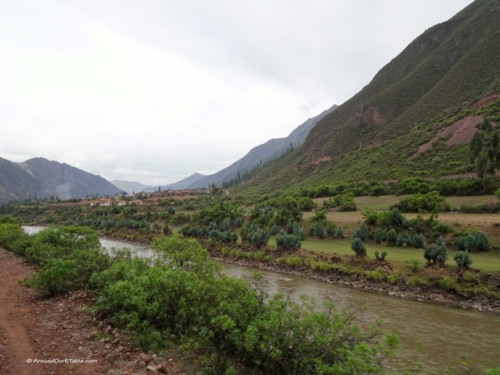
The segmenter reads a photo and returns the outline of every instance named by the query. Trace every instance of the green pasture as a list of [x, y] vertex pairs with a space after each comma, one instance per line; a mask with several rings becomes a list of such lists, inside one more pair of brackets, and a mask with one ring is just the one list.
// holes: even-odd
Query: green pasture
[[[419, 260], [422, 264], [426, 264], [423, 256], [424, 250], [408, 247], [407, 248], [393, 247], [367, 242], [365, 245], [367, 249], [367, 257], [370, 259], [376, 259], [374, 254], [377, 249], [380, 253], [385, 250], [388, 254], [386, 260], [390, 262], [403, 262], [415, 260]], [[343, 256], [347, 254], [351, 256], [355, 254], [351, 248], [351, 239], [341, 240], [324, 240], [308, 237], [302, 244], [302, 249], [320, 253], [328, 256], [335, 255]], [[497, 251], [482, 253], [472, 253], [471, 255], [473, 262], [472, 269], [479, 269], [483, 271], [490, 272], [500, 271], [500, 253]], [[455, 251], [448, 249], [448, 259], [446, 264], [450, 266], [456, 266], [454, 259]]]

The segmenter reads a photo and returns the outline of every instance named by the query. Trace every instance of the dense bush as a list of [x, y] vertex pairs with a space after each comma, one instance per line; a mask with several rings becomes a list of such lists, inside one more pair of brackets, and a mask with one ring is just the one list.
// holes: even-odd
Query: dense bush
[[468, 252], [469, 251], [459, 251], [455, 254], [454, 259], [459, 269], [463, 270], [467, 270], [472, 264], [472, 260]]
[[53, 259], [58, 259], [70, 256], [75, 252], [80, 250], [85, 251], [89, 251], [101, 248], [98, 236], [95, 231], [90, 228], [71, 226], [65, 227], [49, 227], [36, 234], [32, 239], [30, 245], [26, 250], [25, 254], [28, 260], [38, 265], [43, 266]]
[[324, 239], [326, 236], [326, 232], [324, 226], [319, 222], [314, 222], [311, 227], [310, 230], [310, 234], [321, 239]]
[[81, 288], [87, 288], [91, 274], [106, 269], [109, 265], [109, 258], [102, 250], [96, 233], [89, 228], [73, 227], [48, 228], [34, 235], [30, 236], [24, 233], [19, 224], [0, 224], [0, 245], [14, 252], [26, 256], [28, 260], [40, 266], [41, 270], [26, 281], [28, 285], [41, 289], [45, 295], [50, 296]]
[[352, 242], [351, 245], [352, 250], [355, 252], [356, 256], [361, 257], [366, 257], [367, 254], [365, 246], [360, 238], [356, 237]]
[[262, 248], [262, 247], [267, 245], [271, 235], [270, 232], [264, 229], [257, 225], [252, 223], [248, 226], [244, 224], [240, 232], [241, 237], [243, 241], [253, 246], [258, 249]]
[[302, 208], [309, 208], [304, 206], [302, 199], [289, 196], [285, 196], [283, 197], [269, 199], [256, 205], [252, 210], [250, 214], [250, 218], [252, 223], [260, 225], [262, 227], [266, 227], [270, 228], [274, 225], [285, 228], [288, 223], [293, 222], [301, 222], [302, 218]]
[[346, 212], [347, 211], [356, 211], [357, 207], [354, 201], [354, 195], [351, 193], [345, 193], [347, 194], [337, 195], [328, 199], [323, 202], [323, 208], [329, 209], [336, 208], [340, 211]]
[[447, 248], [444, 239], [440, 236], [436, 242], [427, 246], [424, 252], [424, 257], [427, 261], [428, 265], [436, 265], [442, 268], [447, 260]]
[[137, 343], [146, 348], [158, 349], [165, 345], [172, 334], [179, 338], [184, 345], [193, 348], [205, 357], [213, 374], [232, 373], [234, 361], [254, 371], [271, 374], [295, 374], [318, 373], [353, 374], [384, 373], [383, 359], [397, 342], [391, 335], [382, 341], [364, 334], [352, 324], [350, 316], [315, 312], [311, 305], [299, 306], [279, 296], [273, 298], [266, 304], [262, 295], [243, 282], [220, 274], [219, 267], [206, 260], [208, 255], [195, 241], [174, 237], [166, 239], [158, 239], [152, 246], [159, 252], [156, 260], [152, 265], [146, 260], [116, 260], [110, 268], [91, 277], [98, 294], [97, 309], [113, 323], [132, 331]]
[[358, 238], [359, 239], [362, 241], [365, 241], [369, 236], [369, 232], [368, 227], [364, 222], [355, 232], [353, 236], [354, 239]]
[[276, 238], [276, 245], [277, 249], [282, 250], [296, 250], [300, 248], [301, 246], [301, 241], [299, 237], [293, 234], [289, 234], [284, 231], [280, 231]]
[[[287, 225], [286, 232], [289, 234], [293, 234], [298, 237], [301, 241], [305, 240], [305, 235], [304, 230], [301, 224], [296, 222], [292, 222], [294, 223], [290, 223]], [[279, 230], [275, 232], [275, 234], [279, 233]]]
[[425, 248], [426, 246], [426, 239], [424, 235], [420, 233], [418, 233], [412, 236], [411, 242], [412, 246], [416, 248]]
[[406, 218], [398, 209], [387, 210], [381, 211], [375, 211], [370, 209], [366, 209], [363, 213], [365, 219], [365, 223], [369, 225], [375, 225], [379, 227], [392, 228], [407, 228], [410, 226], [410, 222]]
[[28, 279], [27, 285], [41, 289], [46, 296], [51, 296], [68, 292], [72, 290], [85, 289], [89, 287], [89, 281], [93, 273], [102, 271], [109, 266], [109, 257], [99, 248], [91, 249], [76, 250], [61, 257], [56, 256], [45, 263], [41, 270]]
[[209, 236], [209, 228], [205, 226], [199, 225], [195, 225], [187, 224], [180, 228], [179, 233], [186, 237], [192, 237], [201, 239], [208, 238]]
[[451, 209], [446, 202], [444, 197], [440, 195], [436, 190], [431, 192], [422, 194], [418, 193], [412, 196], [405, 198], [401, 198], [399, 203], [391, 208], [396, 208], [403, 212], [439, 212]]
[[21, 227], [18, 223], [5, 220], [6, 221], [0, 224], [0, 247], [3, 247], [18, 254], [23, 255], [27, 246], [29, 246], [30, 242], [29, 236], [25, 234]]
[[470, 231], [456, 237], [454, 241], [454, 245], [459, 251], [482, 252], [489, 251], [491, 248], [491, 244], [488, 237], [484, 232], [478, 231]]

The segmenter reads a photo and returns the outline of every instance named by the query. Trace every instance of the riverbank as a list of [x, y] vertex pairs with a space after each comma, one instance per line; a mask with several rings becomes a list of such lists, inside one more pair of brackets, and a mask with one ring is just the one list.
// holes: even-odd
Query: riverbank
[[500, 300], [483, 297], [470, 297], [462, 296], [434, 287], [414, 286], [410, 286], [404, 283], [375, 282], [368, 280], [364, 275], [354, 274], [348, 274], [334, 270], [324, 271], [319, 271], [306, 267], [294, 267], [274, 262], [266, 262], [243, 259], [237, 259], [219, 254], [211, 254], [211, 259], [222, 262], [245, 266], [318, 280], [333, 284], [340, 285], [371, 292], [385, 294], [397, 298], [405, 299], [423, 302], [440, 304], [458, 308], [495, 313], [500, 314]]
[[[305, 266], [298, 267], [278, 263], [274, 261], [262, 261], [237, 258], [222, 255], [219, 250], [211, 250], [210, 255], [213, 260], [239, 265], [253, 267], [266, 270], [309, 278], [366, 291], [388, 295], [397, 298], [444, 305], [465, 309], [500, 314], [500, 300], [481, 296], [467, 296], [447, 291], [435, 286], [410, 285], [401, 281], [390, 283], [386, 281], [369, 280], [364, 274], [343, 272], [339, 269], [323, 271], [315, 270]], [[127, 243], [132, 247], [141, 246], [141, 253], [149, 246], [144, 242], [139, 243], [117, 236], [101, 237], [105, 240], [116, 240]], [[493, 279], [492, 283], [500, 283], [500, 276]], [[110, 243], [110, 247], [117, 246]], [[42, 227], [32, 227], [41, 229]]]

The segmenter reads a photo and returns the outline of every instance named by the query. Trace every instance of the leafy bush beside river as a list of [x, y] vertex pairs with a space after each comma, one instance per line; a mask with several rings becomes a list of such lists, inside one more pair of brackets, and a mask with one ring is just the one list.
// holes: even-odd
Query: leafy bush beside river
[[145, 349], [160, 350], [178, 342], [202, 355], [208, 370], [214, 374], [247, 373], [284, 374], [351, 374], [384, 373], [385, 359], [398, 343], [393, 335], [382, 336], [376, 331], [364, 332], [353, 323], [351, 316], [334, 312], [320, 313], [314, 311], [310, 305], [300, 306], [279, 296], [273, 297], [267, 303], [264, 295], [244, 282], [224, 275], [216, 264], [208, 260], [208, 254], [196, 240], [183, 239], [177, 236], [159, 238], [152, 244], [157, 256], [149, 260], [136, 258], [122, 251], [107, 256], [100, 248], [94, 231], [78, 227], [49, 228], [29, 237], [22, 231], [16, 218], [3, 218], [0, 222], [0, 246], [21, 254], [41, 269], [27, 283], [42, 289], [46, 295], [53, 295], [76, 289], [95, 288], [96, 310], [115, 325], [130, 330], [137, 344]]

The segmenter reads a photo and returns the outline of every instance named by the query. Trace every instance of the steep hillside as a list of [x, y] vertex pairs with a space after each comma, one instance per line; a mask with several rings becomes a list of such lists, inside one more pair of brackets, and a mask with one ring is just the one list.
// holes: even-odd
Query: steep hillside
[[220, 186], [229, 181], [240, 177], [246, 172], [253, 169], [257, 166], [272, 160], [276, 159], [285, 153], [291, 148], [295, 148], [302, 145], [310, 131], [321, 119], [336, 109], [338, 105], [334, 105], [316, 116], [309, 119], [299, 126], [286, 137], [282, 138], [271, 139], [265, 143], [251, 149], [246, 155], [229, 166], [214, 174], [198, 179], [186, 187], [193, 188], [207, 187], [212, 184]]
[[30, 197], [34, 198], [41, 189], [40, 183], [35, 178], [35, 177], [25, 170], [21, 165], [2, 158], [0, 158], [0, 204], [11, 200], [24, 199]]
[[[497, 119], [499, 110], [496, 94], [500, 93], [500, 0], [477, 0], [448, 21], [430, 28], [406, 47], [400, 54], [380, 70], [368, 85], [353, 97], [324, 118], [312, 129], [302, 147], [276, 162], [269, 165], [246, 182], [246, 186], [259, 190], [288, 187], [290, 183], [297, 184], [329, 183], [342, 180], [389, 179], [416, 175], [433, 176], [467, 172], [472, 169], [468, 159], [467, 144], [474, 132], [474, 124], [469, 138], [453, 144], [438, 142], [426, 152], [419, 152], [419, 146], [428, 142], [443, 128], [469, 116], [486, 116], [492, 121]], [[490, 98], [478, 105], [478, 99]]]
[[34, 158], [22, 163], [14, 163], [4, 159], [0, 159], [0, 203], [4, 203], [10, 200], [37, 199], [56, 197], [63, 199], [79, 198], [87, 196], [94, 196], [115, 195], [122, 191], [103, 178], [81, 170], [71, 166], [42, 158]]

